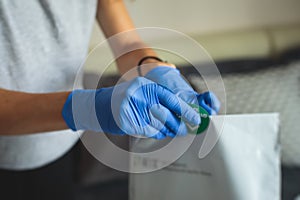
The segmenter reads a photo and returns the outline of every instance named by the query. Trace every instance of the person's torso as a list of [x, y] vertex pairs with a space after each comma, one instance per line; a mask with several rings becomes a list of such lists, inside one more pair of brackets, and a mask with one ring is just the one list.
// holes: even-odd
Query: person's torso
[[[34, 0], [30, 1], [12, 0], [0, 0], [0, 87], [11, 90], [40, 93], [72, 90], [76, 75], [87, 53], [90, 35], [94, 21], [96, 9], [96, 0]], [[71, 148], [78, 139], [78, 135], [68, 130], [62, 131], [19, 136], [0, 136], [0, 168], [11, 169], [30, 169], [42, 166], [58, 158]]]

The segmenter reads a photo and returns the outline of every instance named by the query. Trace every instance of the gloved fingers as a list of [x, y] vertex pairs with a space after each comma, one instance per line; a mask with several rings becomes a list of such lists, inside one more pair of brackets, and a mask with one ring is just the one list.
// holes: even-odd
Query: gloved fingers
[[220, 102], [214, 93], [209, 91], [199, 95], [198, 97], [198, 101], [201, 107], [202, 106], [209, 114], [213, 115], [218, 113], [220, 109], [221, 104]]
[[163, 124], [172, 132], [172, 135], [167, 135], [170, 137], [177, 135], [178, 135], [182, 136], [187, 134], [187, 127], [184, 122], [184, 121], [179, 118], [173, 113], [165, 107], [162, 105], [158, 104], [153, 106], [150, 108], [150, 113]]
[[[166, 136], [171, 137], [175, 137], [176, 133], [177, 132], [174, 132], [166, 126], [166, 124], [161, 121], [155, 116], [157, 114], [153, 114], [152, 111], [155, 113], [159, 112], [161, 112], [156, 109], [153, 108], [158, 106], [153, 106], [151, 110], [150, 111], [149, 118], [150, 116], [150, 125], [157, 130], [158, 130], [158, 135], [160, 135], [160, 133]], [[166, 115], [162, 113], [161, 113], [160, 115]]]
[[159, 101], [159, 102], [169, 110], [173, 112], [187, 122], [192, 125], [198, 125], [202, 122], [201, 121], [199, 114], [192, 108], [180, 98], [170, 91], [160, 86], [157, 89], [157, 93]]
[[196, 104], [197, 106], [198, 102], [198, 96], [199, 94], [192, 90], [190, 91], [182, 90], [180, 91], [179, 91], [175, 94], [179, 97], [185, 102], [193, 104]]
[[201, 102], [200, 101], [200, 106], [206, 110], [209, 114], [210, 115], [216, 115], [216, 111], [214, 110], [209, 106], [205, 103]]
[[204, 94], [206, 95], [209, 100], [210, 98], [211, 105], [210, 105], [216, 112], [217, 113], [219, 112], [221, 105], [220, 101], [219, 100], [216, 95], [212, 92], [208, 92]]

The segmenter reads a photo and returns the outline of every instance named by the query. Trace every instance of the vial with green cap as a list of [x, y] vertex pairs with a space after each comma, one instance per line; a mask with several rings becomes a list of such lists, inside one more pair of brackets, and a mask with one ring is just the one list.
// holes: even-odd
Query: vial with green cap
[[203, 108], [197, 105], [193, 104], [189, 104], [189, 105], [196, 110], [199, 114], [201, 118], [201, 124], [198, 126], [192, 127], [188, 125], [188, 129], [190, 134], [196, 134], [196, 135], [200, 134], [206, 130], [208, 128], [210, 120], [209, 115], [209, 113]]

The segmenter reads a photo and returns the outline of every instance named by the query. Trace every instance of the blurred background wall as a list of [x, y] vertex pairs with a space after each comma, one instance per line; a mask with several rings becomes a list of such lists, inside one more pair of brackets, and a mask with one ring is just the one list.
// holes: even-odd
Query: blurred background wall
[[[222, 1], [212, 0], [208, 1], [200, 0], [190, 0], [186, 1], [178, 0], [166, 0], [162, 1], [156, 0], [125, 0], [130, 14], [134, 21], [136, 27], [160, 27], [173, 29], [184, 33], [190, 36], [198, 42], [205, 48], [215, 61], [230, 59], [234, 59], [255, 58], [269, 56], [275, 56], [282, 51], [294, 46], [300, 44], [300, 0], [232, 0]], [[103, 48], [98, 48], [95, 58], [90, 58], [86, 64], [86, 71], [98, 71], [101, 64], [101, 59], [111, 55], [109, 50], [104, 45]], [[170, 50], [177, 39], [159, 35], [150, 35], [148, 39], [154, 42], [159, 43], [163, 42], [165, 46], [170, 46]], [[92, 49], [100, 42], [104, 40], [104, 37], [96, 23], [95, 25], [90, 44], [90, 49]], [[183, 63], [178, 59], [172, 57], [172, 62], [179, 65]], [[114, 65], [107, 70], [107, 73], [116, 73]]]

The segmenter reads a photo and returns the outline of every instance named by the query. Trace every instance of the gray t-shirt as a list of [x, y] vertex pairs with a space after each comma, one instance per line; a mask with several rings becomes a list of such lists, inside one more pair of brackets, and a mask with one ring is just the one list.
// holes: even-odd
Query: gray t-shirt
[[[32, 0], [28, 1], [18, 0], [0, 0], [0, 87], [12, 90], [39, 93], [72, 90], [77, 71], [84, 60], [87, 53], [89, 40], [96, 13], [97, 0]], [[78, 140], [78, 134], [69, 130], [61, 131], [19, 136], [0, 136], [0, 168], [17, 170], [32, 169], [43, 166], [57, 159], [67, 152]]]

